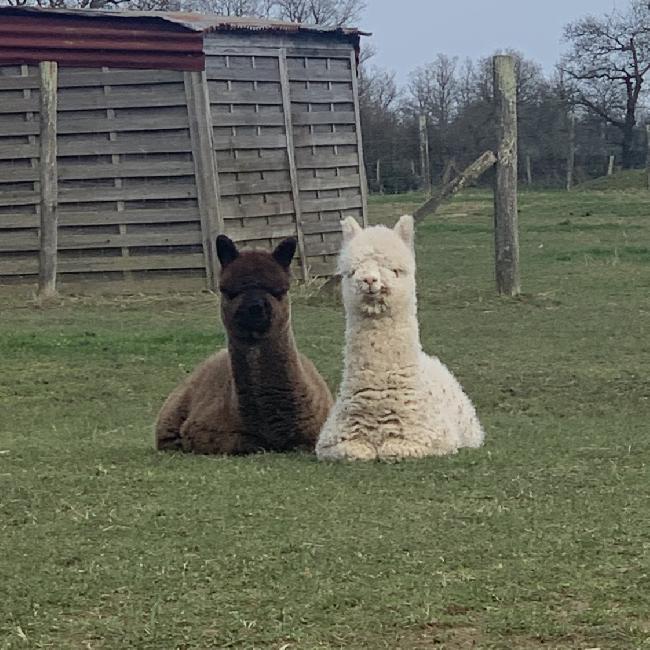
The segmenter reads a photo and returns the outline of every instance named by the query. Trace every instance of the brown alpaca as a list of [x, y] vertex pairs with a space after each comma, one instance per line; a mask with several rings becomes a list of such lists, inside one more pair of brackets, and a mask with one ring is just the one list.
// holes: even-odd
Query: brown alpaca
[[221, 317], [228, 334], [228, 347], [212, 356], [196, 368], [188, 378], [169, 395], [158, 416], [155, 432], [157, 449], [183, 451], [206, 454], [246, 454], [263, 450], [284, 451], [292, 449], [313, 450], [320, 430], [332, 405], [331, 392], [312, 363], [297, 350], [291, 325], [290, 303], [287, 294], [290, 283], [290, 266], [296, 247], [295, 239], [286, 239], [271, 253], [256, 251], [239, 252], [232, 240], [222, 235], [217, 238], [217, 251], [220, 262]]

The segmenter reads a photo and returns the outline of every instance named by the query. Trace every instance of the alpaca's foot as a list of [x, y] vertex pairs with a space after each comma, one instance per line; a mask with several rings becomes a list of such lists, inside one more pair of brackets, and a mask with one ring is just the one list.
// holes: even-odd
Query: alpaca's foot
[[366, 441], [358, 439], [345, 439], [333, 445], [324, 447], [317, 447], [316, 453], [319, 460], [331, 460], [335, 461], [346, 460], [364, 460], [362, 461], [374, 460], [378, 457], [376, 448]]
[[385, 460], [390, 460], [402, 458], [418, 458], [430, 456], [441, 456], [456, 453], [457, 449], [453, 447], [426, 445], [415, 443], [406, 439], [392, 437], [385, 440], [379, 448], [378, 453], [378, 457]]

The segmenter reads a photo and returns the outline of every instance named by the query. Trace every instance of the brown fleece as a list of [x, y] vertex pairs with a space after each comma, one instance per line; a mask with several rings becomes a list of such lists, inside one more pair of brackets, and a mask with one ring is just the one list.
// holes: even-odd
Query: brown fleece
[[[311, 361], [297, 350], [291, 326], [290, 304], [287, 294], [289, 286], [288, 266], [294, 251], [279, 250], [286, 240], [272, 254], [259, 251], [237, 252], [231, 241], [220, 243], [228, 248], [226, 255], [220, 248], [222, 267], [220, 282], [222, 294], [221, 316], [228, 334], [228, 348], [218, 352], [197, 367], [189, 377], [170, 394], [159, 413], [155, 430], [156, 448], [160, 450], [177, 450], [205, 454], [246, 454], [264, 450], [283, 451], [294, 449], [313, 450], [319, 433], [332, 405], [332, 399], [329, 389]], [[238, 312], [252, 297], [264, 301], [270, 315], [270, 325], [265, 333], [252, 332], [238, 321]]]

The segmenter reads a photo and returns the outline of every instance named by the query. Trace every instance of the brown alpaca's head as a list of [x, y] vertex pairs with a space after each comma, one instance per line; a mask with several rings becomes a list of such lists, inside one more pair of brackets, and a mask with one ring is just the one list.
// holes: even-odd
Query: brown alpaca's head
[[251, 343], [270, 337], [286, 328], [290, 321], [290, 307], [287, 295], [290, 284], [290, 265], [296, 249], [296, 240], [292, 238], [285, 239], [270, 253], [263, 251], [239, 251], [233, 241], [221, 234], [217, 239], [217, 252], [221, 265], [220, 283], [222, 319], [230, 337], [244, 342]]

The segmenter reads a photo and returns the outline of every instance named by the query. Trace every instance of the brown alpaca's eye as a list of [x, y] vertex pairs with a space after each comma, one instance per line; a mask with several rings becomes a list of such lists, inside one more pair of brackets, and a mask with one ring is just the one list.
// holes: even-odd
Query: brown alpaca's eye
[[287, 291], [283, 290], [276, 290], [272, 291], [268, 291], [275, 299], [280, 300], [287, 294]]

